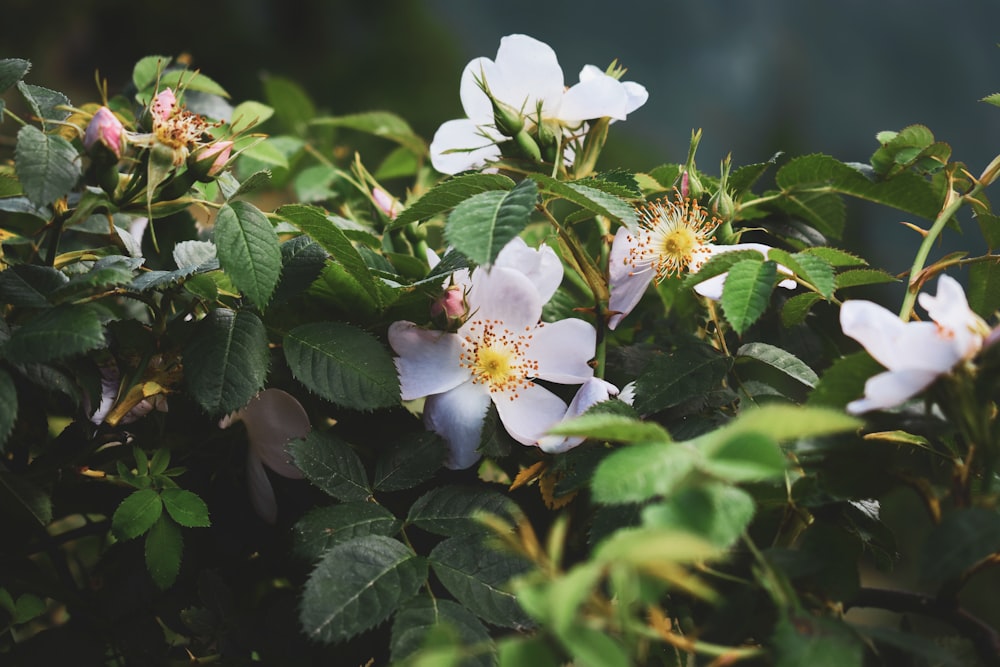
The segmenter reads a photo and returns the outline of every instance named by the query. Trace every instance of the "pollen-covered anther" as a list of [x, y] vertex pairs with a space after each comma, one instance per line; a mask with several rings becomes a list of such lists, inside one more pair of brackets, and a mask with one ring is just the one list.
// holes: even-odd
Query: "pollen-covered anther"
[[631, 248], [625, 262], [633, 267], [630, 276], [652, 269], [656, 281], [660, 282], [668, 277], [681, 275], [685, 270], [692, 270], [692, 265], [704, 263], [704, 249], [720, 221], [692, 199], [681, 197], [678, 192], [673, 200], [665, 197], [648, 203], [638, 208], [639, 227], [635, 245]]
[[489, 320], [472, 322], [463, 340], [463, 351], [460, 358], [460, 364], [471, 371], [474, 383], [486, 385], [490, 392], [509, 392], [511, 400], [518, 397], [517, 390], [531, 385], [530, 380], [538, 374], [539, 363], [527, 356], [531, 336], [516, 333], [504, 327], [501, 321]]

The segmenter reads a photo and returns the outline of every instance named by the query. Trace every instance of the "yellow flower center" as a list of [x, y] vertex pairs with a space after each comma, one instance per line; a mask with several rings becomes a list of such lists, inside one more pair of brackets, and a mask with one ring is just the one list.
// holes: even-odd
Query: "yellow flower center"
[[484, 384], [491, 393], [507, 392], [511, 401], [518, 397], [517, 390], [531, 384], [530, 379], [537, 375], [539, 363], [527, 356], [532, 336], [528, 327], [522, 334], [512, 331], [496, 320], [475, 320], [466, 325], [463, 340], [463, 350], [459, 363], [470, 370], [473, 382]]
[[706, 210], [693, 200], [681, 197], [678, 192], [673, 201], [665, 197], [648, 203], [638, 208], [639, 226], [637, 241], [624, 261], [631, 266], [633, 274], [648, 270], [654, 271], [656, 283], [668, 277], [679, 276], [693, 265], [698, 265], [704, 260], [705, 248], [720, 220], [710, 216]]

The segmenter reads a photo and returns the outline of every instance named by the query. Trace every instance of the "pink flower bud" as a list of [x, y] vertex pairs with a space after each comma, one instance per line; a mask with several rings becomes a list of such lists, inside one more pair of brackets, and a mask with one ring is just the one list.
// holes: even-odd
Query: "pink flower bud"
[[150, 110], [154, 118], [158, 121], [166, 121], [172, 116], [177, 104], [177, 99], [171, 88], [166, 88], [156, 95], [151, 105]]
[[375, 186], [372, 190], [372, 197], [375, 204], [390, 220], [394, 219], [399, 215], [400, 209], [399, 202], [384, 190]]
[[120, 159], [123, 147], [124, 137], [124, 128], [122, 124], [109, 108], [102, 106], [94, 115], [86, 129], [83, 141], [85, 147], [91, 151], [96, 144], [104, 146], [114, 154], [116, 158]]
[[447, 329], [457, 329], [467, 318], [469, 309], [463, 288], [457, 285], [450, 285], [442, 295], [431, 304], [430, 313], [432, 318]]
[[231, 156], [234, 141], [226, 140], [220, 140], [204, 146], [190, 155], [188, 159], [188, 167], [199, 180], [208, 181], [212, 180], [220, 174], [227, 164]]

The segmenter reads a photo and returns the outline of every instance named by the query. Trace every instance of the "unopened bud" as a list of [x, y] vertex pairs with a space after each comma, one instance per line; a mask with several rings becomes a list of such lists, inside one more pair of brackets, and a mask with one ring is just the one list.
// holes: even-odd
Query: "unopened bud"
[[676, 184], [681, 193], [682, 197], [697, 200], [704, 194], [705, 190], [698, 175], [695, 163], [695, 156], [702, 133], [700, 129], [696, 131], [692, 131], [692, 135], [686, 162], [680, 173], [679, 184]]
[[379, 187], [373, 187], [371, 192], [373, 201], [377, 208], [381, 211], [391, 220], [395, 219], [400, 214], [400, 206], [399, 202], [383, 189]]
[[718, 191], [709, 199], [709, 208], [717, 216], [726, 221], [730, 221], [736, 213], [736, 206], [734, 201], [728, 190], [728, 180], [731, 169], [731, 155], [721, 162], [721, 174]]
[[431, 304], [430, 312], [432, 319], [446, 330], [456, 330], [467, 320], [469, 308], [464, 291], [459, 285], [450, 285], [442, 295]]
[[514, 140], [522, 155], [523, 156], [540, 162], [542, 158], [541, 152], [538, 143], [523, 129], [515, 135]]
[[226, 166], [231, 156], [234, 141], [220, 140], [204, 146], [189, 155], [187, 159], [187, 167], [200, 182], [211, 182], [221, 173]]
[[177, 98], [171, 88], [166, 88], [155, 96], [150, 106], [150, 112], [157, 120], [162, 121], [168, 120], [172, 116], [177, 105]]
[[85, 131], [83, 144], [93, 157], [97, 157], [107, 151], [114, 155], [116, 161], [121, 158], [124, 142], [124, 128], [122, 124], [109, 108], [102, 106], [93, 116]]
[[509, 137], [513, 137], [524, 128], [524, 120], [521, 114], [508, 105], [490, 96], [490, 100], [493, 107], [495, 125], [498, 131], [502, 134]]

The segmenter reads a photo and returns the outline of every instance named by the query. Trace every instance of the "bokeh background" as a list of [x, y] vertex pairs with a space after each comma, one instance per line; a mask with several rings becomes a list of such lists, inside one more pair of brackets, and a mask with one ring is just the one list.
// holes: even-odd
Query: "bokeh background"
[[[132, 64], [143, 55], [189, 53], [195, 66], [224, 85], [237, 100], [262, 98], [261, 77], [274, 73], [300, 82], [322, 110], [337, 114], [383, 108], [400, 114], [428, 139], [440, 122], [461, 115], [457, 84], [464, 64], [476, 55], [494, 56], [501, 36], [515, 32], [527, 33], [554, 46], [570, 84], [584, 63], [604, 67], [616, 58], [629, 69], [628, 77], [649, 88], [650, 102], [613, 130], [609, 161], [640, 171], [665, 162], [683, 161], [692, 129], [704, 129], [698, 166], [714, 174], [718, 161], [731, 151], [735, 165], [765, 161], [780, 150], [789, 156], [821, 151], [844, 161], [867, 161], [876, 146], [876, 132], [923, 123], [977, 174], [1000, 149], [1000, 110], [978, 100], [1000, 89], [1000, 3], [995, 0], [815, 0], [700, 0], [696, 2], [636, 0], [556, 2], [541, 0], [466, 1], [442, 0], [172, 0], [147, 4], [117, 0], [5, 0], [0, 17], [0, 57], [22, 57], [34, 63], [28, 82], [56, 88], [81, 101], [95, 99], [95, 70], [115, 89], [127, 84]], [[919, 239], [899, 225], [897, 215], [851, 202], [851, 214], [858, 218], [844, 243], [890, 271], [905, 271]], [[978, 236], [948, 241], [967, 246]]]

